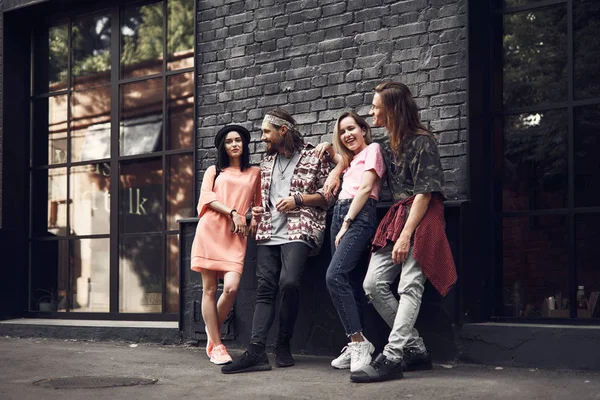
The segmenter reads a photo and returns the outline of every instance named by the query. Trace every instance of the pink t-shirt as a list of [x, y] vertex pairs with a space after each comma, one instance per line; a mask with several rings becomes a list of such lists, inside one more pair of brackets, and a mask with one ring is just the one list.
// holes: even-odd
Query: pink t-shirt
[[380, 181], [384, 174], [386, 169], [380, 146], [378, 143], [372, 143], [355, 156], [349, 166], [344, 172], [342, 188], [339, 197], [341, 199], [350, 199], [355, 197], [362, 181], [363, 173], [369, 170], [373, 170], [379, 178], [374, 184], [370, 196], [370, 197], [378, 201], [380, 188]]

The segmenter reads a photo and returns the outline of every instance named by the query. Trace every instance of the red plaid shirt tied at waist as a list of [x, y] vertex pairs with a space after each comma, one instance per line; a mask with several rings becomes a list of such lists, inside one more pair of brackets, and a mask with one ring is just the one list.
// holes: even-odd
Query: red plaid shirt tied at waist
[[[457, 273], [450, 247], [445, 232], [444, 206], [441, 196], [437, 193], [433, 193], [426, 212], [414, 233], [413, 257], [421, 267], [425, 275], [442, 296], [446, 295], [457, 280]], [[415, 195], [393, 205], [388, 211], [380, 223], [374, 238], [372, 247], [374, 251], [386, 246], [387, 241], [397, 242], [406, 221], [406, 211], [413, 203]]]

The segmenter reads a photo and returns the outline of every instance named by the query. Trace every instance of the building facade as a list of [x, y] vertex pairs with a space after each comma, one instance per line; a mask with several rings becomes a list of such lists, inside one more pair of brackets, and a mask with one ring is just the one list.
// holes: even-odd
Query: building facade
[[[485, 0], [414, 0], [284, 1], [280, 0], [34, 1], [2, 1], [0, 160], [0, 237], [4, 261], [3, 318], [20, 317], [179, 320], [181, 309], [181, 241], [178, 220], [195, 217], [195, 203], [204, 171], [215, 161], [214, 134], [226, 123], [242, 124], [252, 132], [251, 161], [258, 164], [264, 153], [259, 130], [264, 112], [279, 106], [293, 113], [307, 141], [314, 144], [331, 139], [335, 117], [348, 108], [366, 116], [376, 84], [385, 80], [399, 80], [411, 87], [421, 111], [421, 118], [437, 137], [446, 181], [447, 210], [457, 209], [447, 228], [455, 235], [455, 255], [459, 261], [459, 282], [445, 308], [465, 355], [493, 321], [495, 332], [512, 324], [557, 324], [565, 329], [584, 324], [592, 336], [600, 316], [600, 270], [595, 263], [599, 211], [594, 188], [600, 180], [596, 150], [600, 96], [600, 80], [594, 72], [600, 49], [600, 6], [594, 0]], [[374, 130], [378, 140], [385, 141], [384, 131]]]

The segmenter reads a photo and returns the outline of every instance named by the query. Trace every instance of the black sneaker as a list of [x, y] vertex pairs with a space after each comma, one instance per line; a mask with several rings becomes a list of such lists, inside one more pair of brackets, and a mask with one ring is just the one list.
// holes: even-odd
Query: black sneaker
[[264, 349], [264, 347], [251, 344], [248, 350], [242, 355], [233, 359], [233, 362], [221, 368], [221, 372], [225, 374], [229, 374], [259, 371], [267, 371], [272, 369], [267, 355]]
[[405, 371], [409, 371], [430, 370], [433, 368], [431, 360], [431, 355], [429, 351], [420, 352], [415, 348], [409, 348], [404, 351], [404, 355]]
[[351, 382], [362, 383], [377, 382], [403, 378], [403, 370], [402, 361], [394, 362], [387, 359], [383, 354], [379, 354], [374, 361], [373, 361], [368, 365], [361, 368], [350, 375]]
[[275, 358], [275, 362], [278, 367], [289, 367], [294, 365], [295, 363], [294, 359], [291, 353], [290, 346], [283, 344], [277, 344], [274, 350]]

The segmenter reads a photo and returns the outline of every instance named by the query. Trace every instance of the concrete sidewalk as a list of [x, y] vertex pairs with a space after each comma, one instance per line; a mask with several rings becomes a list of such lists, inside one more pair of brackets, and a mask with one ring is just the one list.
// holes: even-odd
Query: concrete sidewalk
[[[275, 368], [271, 371], [232, 375], [221, 374], [219, 368], [209, 363], [203, 348], [117, 342], [95, 342], [47, 339], [25, 339], [2, 337], [0, 341], [0, 399], [81, 399], [85, 398], [104, 399], [170, 399], [189, 398], [218, 399], [431, 399], [600, 399], [600, 373], [580, 371], [550, 371], [512, 368], [496, 369], [492, 367], [460, 364], [450, 365], [436, 365], [433, 371], [407, 373], [403, 380], [372, 384], [354, 384], [349, 381], [349, 372], [333, 370], [329, 365], [330, 360], [322, 357], [296, 356], [297, 366], [284, 369]], [[36, 381], [52, 378], [84, 376], [103, 377], [132, 377], [157, 379], [156, 383], [144, 386], [85, 389], [55, 389], [33, 385]], [[232, 350], [233, 354], [240, 354], [240, 350]]]

